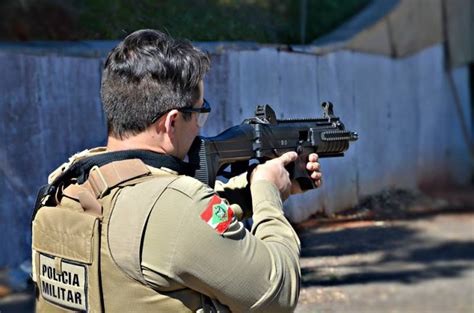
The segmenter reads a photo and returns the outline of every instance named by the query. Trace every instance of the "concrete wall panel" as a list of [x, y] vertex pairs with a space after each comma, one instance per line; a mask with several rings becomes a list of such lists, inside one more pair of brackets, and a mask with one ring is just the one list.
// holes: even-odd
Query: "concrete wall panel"
[[394, 188], [415, 188], [417, 179], [416, 176], [417, 157], [418, 153], [417, 148], [419, 140], [418, 136], [420, 124], [420, 109], [418, 95], [415, 91], [419, 84], [417, 66], [418, 58], [414, 57], [403, 59], [393, 63], [392, 79], [392, 83], [387, 93], [390, 100], [390, 104], [387, 119], [387, 132], [383, 133], [385, 140], [383, 150], [387, 151], [387, 156], [390, 158], [385, 171], [389, 174], [388, 186]]
[[[269, 104], [275, 107], [279, 107], [279, 90], [280, 86], [279, 81], [278, 63], [279, 53], [273, 49], [263, 49], [256, 51], [243, 51], [239, 53], [238, 57], [234, 56], [231, 62], [238, 62], [237, 67], [231, 67], [231, 81], [235, 82], [234, 86], [238, 88], [239, 96], [238, 101], [230, 108], [232, 118], [234, 122], [240, 122], [245, 118], [254, 116], [256, 105], [263, 104]], [[234, 74], [233, 70], [239, 70]], [[237, 79], [233, 80], [234, 76]]]
[[360, 139], [357, 143], [359, 156], [357, 160], [357, 165], [359, 172], [359, 192], [360, 196], [368, 195], [378, 191], [385, 186], [389, 185], [391, 173], [387, 171], [391, 157], [388, 151], [385, 147], [387, 143], [385, 135], [390, 131], [388, 122], [391, 110], [392, 100], [388, 95], [392, 85], [392, 75], [393, 67], [391, 66], [393, 61], [385, 57], [367, 55], [358, 53], [353, 53], [354, 75], [354, 102], [358, 111], [356, 127], [359, 131], [360, 135]]
[[419, 75], [418, 93], [420, 112], [420, 123], [418, 153], [417, 174], [419, 186], [428, 185], [444, 186], [444, 178], [449, 174], [450, 165], [448, 161], [449, 147], [449, 134], [453, 129], [449, 126], [452, 119], [450, 108], [452, 104], [448, 103], [447, 93], [449, 92], [443, 64], [443, 53], [441, 45], [437, 47], [425, 50], [418, 55], [418, 69]]
[[229, 91], [230, 76], [229, 65], [229, 55], [212, 55], [212, 61], [211, 70], [205, 78], [205, 97], [210, 103], [212, 110], [205, 127], [202, 131], [202, 135], [207, 136], [213, 136], [234, 124], [234, 120], [228, 109], [229, 108], [236, 105], [232, 100]]
[[2, 119], [0, 130], [0, 186], [2, 193], [0, 200], [0, 228], [4, 237], [10, 240], [0, 240], [0, 265], [14, 265], [29, 257], [30, 235], [30, 218], [38, 187], [47, 183], [47, 174], [66, 160], [68, 156], [78, 151], [105, 143], [106, 130], [98, 95], [100, 83], [100, 61], [96, 59], [47, 57], [23, 55], [0, 54], [0, 66], [4, 74], [0, 78], [0, 115]]
[[275, 66], [275, 70], [279, 71], [279, 105], [275, 105], [274, 109], [277, 113], [277, 117], [281, 119], [286, 118], [317, 117], [321, 115], [319, 103], [320, 101], [317, 88], [317, 80], [318, 76], [317, 65], [318, 59], [311, 55], [308, 55], [280, 52], [278, 62]]
[[[450, 74], [453, 80], [455, 90], [450, 88], [451, 92], [447, 92], [448, 98], [447, 104], [451, 112], [452, 120], [446, 128], [451, 130], [449, 140], [449, 150], [448, 159], [450, 175], [447, 180], [452, 183], [460, 185], [464, 185], [469, 183], [471, 179], [471, 172], [466, 170], [466, 164], [474, 165], [473, 160], [474, 155], [470, 155], [469, 146], [474, 149], [474, 141], [473, 134], [470, 130], [472, 129], [472, 124], [471, 115], [472, 117], [469, 83], [469, 73], [467, 67], [462, 67], [451, 70]], [[454, 92], [459, 95], [458, 99], [454, 96]], [[458, 105], [455, 101], [459, 101]]]

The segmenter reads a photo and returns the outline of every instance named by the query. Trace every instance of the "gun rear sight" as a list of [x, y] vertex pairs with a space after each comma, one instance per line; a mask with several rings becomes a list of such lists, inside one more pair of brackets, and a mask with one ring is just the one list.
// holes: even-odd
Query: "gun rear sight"
[[[273, 110], [269, 104], [264, 104], [266, 105], [258, 105], [256, 106], [255, 115], [256, 118], [269, 124], [275, 124], [278, 122], [275, 111]], [[321, 105], [323, 109], [323, 118], [326, 118], [330, 120], [330, 119], [335, 117], [334, 112], [333, 105], [330, 101], [326, 101], [321, 103]]]

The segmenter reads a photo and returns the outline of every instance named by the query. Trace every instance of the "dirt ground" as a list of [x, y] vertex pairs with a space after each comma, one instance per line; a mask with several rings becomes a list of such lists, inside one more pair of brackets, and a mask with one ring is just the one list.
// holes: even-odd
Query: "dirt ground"
[[[366, 199], [357, 207], [352, 210], [329, 217], [319, 215], [302, 224], [295, 225], [302, 243], [302, 288], [299, 302], [296, 312], [303, 313], [309, 312], [328, 313], [351, 312], [358, 313], [384, 312], [391, 313], [401, 312], [440, 313], [474, 312], [474, 186], [467, 188], [428, 192], [424, 193], [399, 190], [388, 190]], [[10, 293], [4, 271], [0, 271], [0, 312], [34, 312], [33, 291], [31, 284], [26, 291]]]

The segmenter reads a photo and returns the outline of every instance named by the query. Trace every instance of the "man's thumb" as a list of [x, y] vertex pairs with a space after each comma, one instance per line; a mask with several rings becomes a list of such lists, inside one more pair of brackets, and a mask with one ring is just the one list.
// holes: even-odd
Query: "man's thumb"
[[285, 153], [279, 157], [279, 158], [285, 166], [294, 161], [297, 160], [298, 156], [298, 155], [296, 152], [292, 151]]

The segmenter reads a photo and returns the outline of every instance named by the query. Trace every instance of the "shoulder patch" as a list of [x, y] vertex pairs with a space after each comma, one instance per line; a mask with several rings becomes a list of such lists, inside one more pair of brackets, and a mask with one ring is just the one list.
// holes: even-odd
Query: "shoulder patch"
[[233, 211], [229, 205], [222, 199], [215, 194], [211, 199], [207, 207], [201, 215], [200, 215], [203, 220], [220, 234], [223, 234], [228, 228], [232, 220], [233, 215]]

